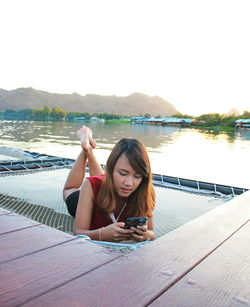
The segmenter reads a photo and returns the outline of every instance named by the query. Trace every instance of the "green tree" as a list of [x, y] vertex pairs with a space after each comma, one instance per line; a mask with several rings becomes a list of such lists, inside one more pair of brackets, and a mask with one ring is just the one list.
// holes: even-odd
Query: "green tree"
[[65, 117], [67, 113], [67, 112], [58, 107], [53, 107], [50, 112], [50, 116], [56, 119], [61, 119], [65, 118]]
[[37, 118], [42, 119], [43, 109], [41, 108], [37, 108], [32, 111], [32, 116], [33, 118]]
[[32, 115], [32, 110], [30, 109], [24, 109], [17, 111], [18, 118], [19, 117], [30, 118]]
[[220, 114], [216, 113], [213, 113], [209, 114], [204, 114], [200, 116], [199, 116], [196, 118], [200, 121], [203, 121], [205, 126], [216, 126], [220, 125], [222, 118], [222, 116]]
[[194, 118], [194, 116], [185, 114], [178, 113], [173, 115], [170, 117], [183, 118]]
[[17, 112], [15, 110], [7, 109], [4, 111], [4, 116], [8, 117], [12, 117], [16, 116]]
[[235, 122], [237, 118], [238, 117], [231, 115], [233, 116], [225, 116], [223, 115], [221, 119], [221, 125], [224, 126], [233, 127], [235, 126]]
[[42, 115], [43, 119], [45, 119], [49, 117], [51, 111], [50, 110], [48, 106], [44, 106], [42, 110]]
[[250, 119], [250, 112], [245, 110], [242, 115], [241, 118], [248, 119]]

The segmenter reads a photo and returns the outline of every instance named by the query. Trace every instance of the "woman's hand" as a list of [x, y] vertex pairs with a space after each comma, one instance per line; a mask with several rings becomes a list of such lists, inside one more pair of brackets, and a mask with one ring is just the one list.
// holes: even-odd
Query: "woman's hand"
[[146, 241], [150, 239], [150, 235], [147, 225], [142, 226], [132, 227], [131, 226], [131, 230], [133, 230], [132, 239], [139, 242]]
[[124, 229], [124, 225], [126, 225], [122, 222], [117, 222], [119, 223], [114, 223], [107, 226], [99, 229], [99, 239], [103, 241], [119, 242], [125, 240], [130, 240], [132, 239], [132, 235], [134, 231], [135, 230], [129, 229]]

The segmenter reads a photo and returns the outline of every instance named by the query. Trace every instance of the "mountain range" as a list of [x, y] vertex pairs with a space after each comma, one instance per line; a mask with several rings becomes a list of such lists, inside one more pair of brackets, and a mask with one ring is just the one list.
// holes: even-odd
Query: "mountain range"
[[153, 116], [170, 116], [179, 113], [177, 109], [172, 104], [160, 97], [156, 96], [152, 97], [141, 93], [134, 93], [128, 96], [120, 97], [115, 95], [107, 96], [93, 94], [89, 94], [82, 96], [76, 93], [70, 94], [66, 94], [52, 93], [31, 88], [18, 88], [18, 89], [7, 91], [9, 90], [0, 89], [0, 110], [13, 109], [11, 110], [33, 109], [42, 108], [47, 105], [49, 108], [58, 107], [66, 111], [87, 112], [91, 114], [96, 113], [106, 113], [137, 116], [146, 114], [147, 113]]

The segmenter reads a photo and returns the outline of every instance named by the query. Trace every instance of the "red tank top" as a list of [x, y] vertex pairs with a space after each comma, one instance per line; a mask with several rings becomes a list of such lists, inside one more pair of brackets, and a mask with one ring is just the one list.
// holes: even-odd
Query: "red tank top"
[[[107, 226], [108, 225], [113, 223], [112, 219], [110, 218], [108, 214], [98, 207], [97, 199], [105, 176], [103, 173], [103, 175], [87, 177], [86, 179], [90, 181], [94, 195], [93, 208], [92, 218], [90, 228], [90, 230], [92, 230]], [[126, 207], [119, 218], [119, 222], [125, 222], [125, 221], [127, 217], [126, 212], [127, 212]]]

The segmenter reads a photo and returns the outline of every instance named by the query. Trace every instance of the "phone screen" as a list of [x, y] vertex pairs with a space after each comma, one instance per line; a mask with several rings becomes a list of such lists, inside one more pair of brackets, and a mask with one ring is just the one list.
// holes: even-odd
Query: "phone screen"
[[130, 218], [126, 218], [128, 219], [126, 220], [124, 228], [126, 229], [130, 229], [132, 227], [142, 226], [146, 224], [147, 220], [147, 217], [134, 217]]

